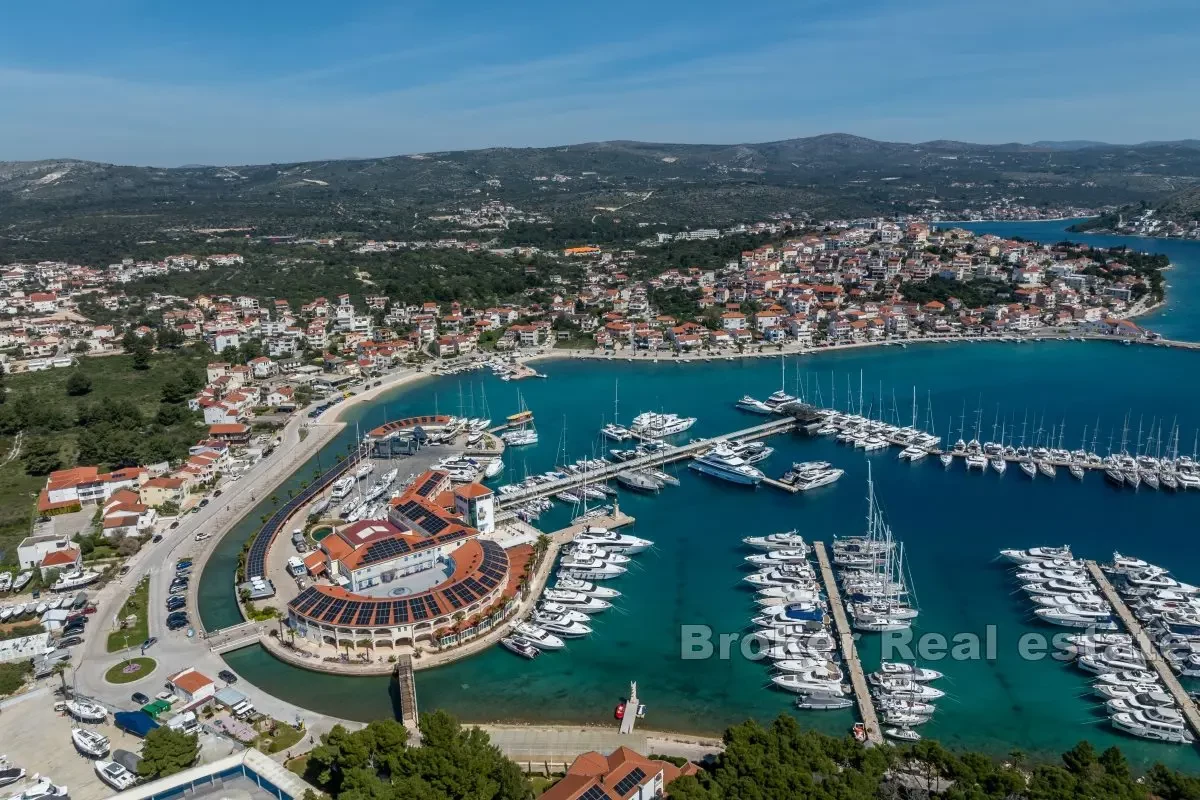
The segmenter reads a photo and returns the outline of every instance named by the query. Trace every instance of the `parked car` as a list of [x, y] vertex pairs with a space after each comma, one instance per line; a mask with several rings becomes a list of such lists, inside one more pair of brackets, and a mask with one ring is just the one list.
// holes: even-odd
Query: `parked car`
[[162, 541], [163, 537], [161, 534], [155, 534], [152, 538], [152, 543], [157, 543], [161, 541]]
[[177, 520], [173, 521], [169, 526], [169, 530], [173, 530], [179, 527], [180, 522]]
[[176, 569], [190, 567], [194, 562], [190, 559], [185, 558], [178, 561], [177, 560]]
[[123, 565], [118, 572], [118, 577], [122, 577], [128, 574], [131, 569], [131, 565]]
[[83, 614], [88, 615], [95, 614], [98, 610], [98, 606], [93, 603], [89, 603], [83, 610]]
[[67, 648], [81, 644], [83, 641], [82, 637], [78, 636], [71, 636], [61, 639], [57, 643], [57, 647], [62, 648]]
[[198, 507], [202, 508], [208, 505], [209, 501], [206, 497], [199, 502]]
[[213, 493], [213, 497], [218, 497], [222, 495], [222, 490], [220, 489], [216, 489]]
[[172, 631], [188, 626], [189, 622], [187, 617], [177, 619], [169, 620], [167, 624], [168, 629]]
[[218, 672], [218, 677], [228, 684], [232, 684], [238, 682], [238, 677], [228, 669], [224, 669]]
[[157, 641], [157, 637], [150, 637], [142, 643], [141, 648], [143, 651], [153, 646]]
[[150, 703], [150, 698], [145, 694], [141, 692], [136, 692], [131, 695], [132, 702], [140, 706], [146, 705]]

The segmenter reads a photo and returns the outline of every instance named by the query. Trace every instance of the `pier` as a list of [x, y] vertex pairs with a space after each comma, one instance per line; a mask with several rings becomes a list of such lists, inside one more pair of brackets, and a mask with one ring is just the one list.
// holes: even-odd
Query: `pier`
[[861, 663], [858, 659], [852, 629], [849, 623], [832, 568], [823, 542], [815, 541], [813, 546], [833, 616], [844, 664], [850, 673], [851, 683], [861, 719], [864, 725], [868, 744], [881, 746], [883, 739], [876, 712]]
[[[736, 440], [754, 440], [795, 429], [799, 423], [795, 418], [789, 416], [730, 433], [677, 446], [669, 446], [659, 451], [594, 470], [590, 470], [558, 480], [542, 483], [517, 492], [497, 495], [497, 507], [504, 508], [587, 484], [607, 481], [615, 478], [619, 473], [657, 467], [689, 458], [723, 441]], [[765, 483], [792, 491], [791, 487], [774, 480], [764, 480]]]
[[1158, 651], [1137, 619], [1096, 562], [1089, 559], [1086, 563], [1087, 569], [1105, 597], [1112, 606], [1140, 649], [1146, 661], [1156, 672], [1177, 704], [1194, 733], [1200, 736], [1200, 715], [1194, 702]]

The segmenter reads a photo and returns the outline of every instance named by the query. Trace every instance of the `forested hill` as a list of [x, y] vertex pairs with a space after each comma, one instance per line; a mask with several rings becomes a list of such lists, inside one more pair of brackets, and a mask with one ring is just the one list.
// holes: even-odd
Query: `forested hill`
[[259, 234], [406, 236], [434, 215], [497, 200], [562, 220], [590, 220], [596, 216], [677, 226], [720, 225], [784, 211], [832, 216], [963, 207], [1012, 196], [1028, 203], [1100, 205], [1155, 200], [1200, 178], [1200, 142], [1066, 148], [1045, 145], [981, 145], [947, 141], [904, 144], [833, 134], [759, 144], [691, 145], [614, 141], [535, 149], [500, 148], [367, 159], [228, 167], [152, 168], [108, 165], [82, 161], [0, 162], [0, 248], [35, 239], [51, 241], [83, 233], [138, 241], [169, 236], [174, 229], [244, 226]]

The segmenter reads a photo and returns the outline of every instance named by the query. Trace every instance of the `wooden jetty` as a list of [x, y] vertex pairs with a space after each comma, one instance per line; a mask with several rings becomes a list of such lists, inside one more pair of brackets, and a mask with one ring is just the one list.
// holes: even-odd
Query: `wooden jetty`
[[849, 670], [860, 717], [864, 725], [868, 744], [879, 745], [884, 741], [863, 669], [857, 655], [852, 629], [849, 623], [834, 574], [823, 542], [815, 541], [813, 546], [833, 615], [844, 666]]
[[1169, 664], [1162, 657], [1142, 626], [1096, 562], [1089, 559], [1086, 563], [1087, 569], [1105, 597], [1112, 606], [1140, 649], [1146, 661], [1155, 671], [1171, 694], [1194, 733], [1200, 736], [1200, 715], [1194, 702], [1170, 668]]

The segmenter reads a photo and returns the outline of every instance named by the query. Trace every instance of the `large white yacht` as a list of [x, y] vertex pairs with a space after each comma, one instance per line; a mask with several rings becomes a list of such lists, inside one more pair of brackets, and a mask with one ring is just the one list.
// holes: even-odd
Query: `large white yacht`
[[621, 594], [618, 590], [599, 586], [587, 581], [569, 577], [560, 577], [556, 582], [554, 588], [558, 590], [577, 592], [586, 596], [609, 600], [618, 598]]
[[673, 413], [643, 412], [633, 418], [630, 430], [637, 435], [658, 439], [667, 437], [681, 433], [691, 428], [698, 421], [693, 417], [681, 417]]
[[565, 644], [563, 640], [537, 625], [530, 622], [522, 622], [514, 627], [514, 632], [527, 640], [540, 650], [555, 650], [563, 648]]
[[1195, 741], [1181, 713], [1174, 708], [1156, 708], [1138, 711], [1114, 714], [1111, 719], [1112, 725], [1119, 730], [1137, 736], [1158, 741], [1181, 744], [1189, 744]]
[[1029, 562], [1038, 562], [1046, 560], [1059, 558], [1072, 559], [1071, 547], [1065, 545], [1061, 547], [1034, 547], [1027, 550], [1011, 549], [1000, 550], [1000, 555], [1013, 563], [1022, 564]]
[[746, 537], [742, 540], [744, 544], [756, 549], [766, 550], [789, 549], [806, 549], [807, 546], [802, 535], [795, 530], [787, 532], [774, 533], [763, 536]]
[[583, 580], [603, 580], [615, 578], [625, 573], [627, 568], [616, 564], [612, 564], [603, 559], [590, 555], [571, 555], [564, 556], [560, 566], [558, 574], [559, 578], [575, 578]]
[[591, 544], [608, 551], [615, 553], [636, 554], [644, 551], [653, 545], [653, 541], [594, 526], [590, 526], [575, 537], [574, 542], [578, 544]]
[[345, 476], [334, 482], [331, 492], [331, 499], [335, 502], [339, 502], [349, 495], [356, 483], [354, 476]]
[[743, 485], [758, 485], [764, 478], [762, 471], [750, 465], [725, 444], [721, 443], [695, 458], [689, 463], [689, 467], [705, 474]]

